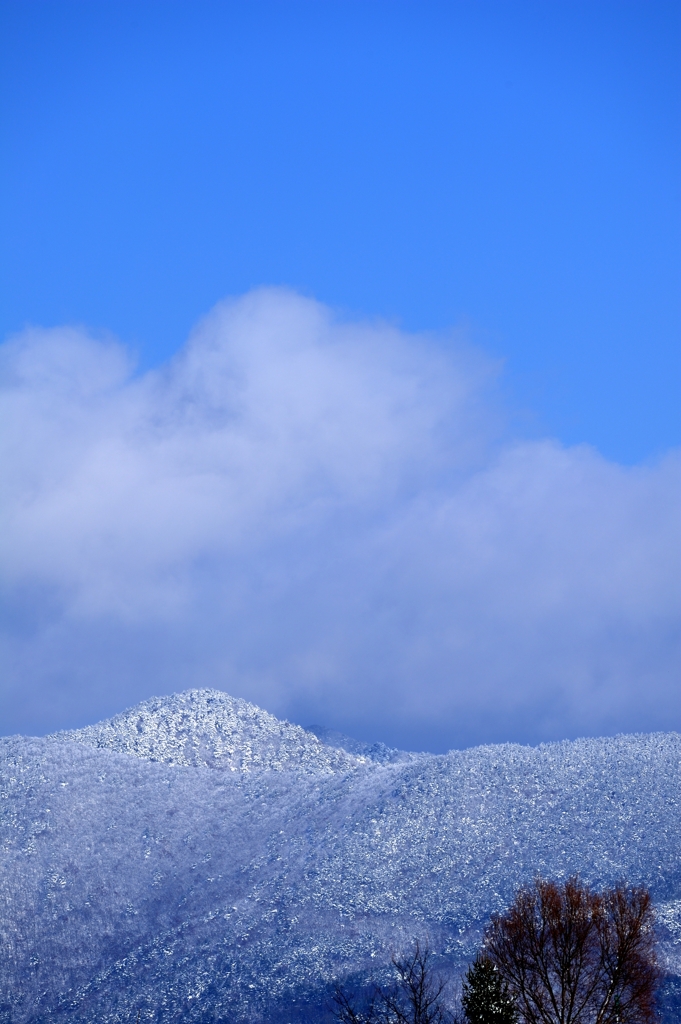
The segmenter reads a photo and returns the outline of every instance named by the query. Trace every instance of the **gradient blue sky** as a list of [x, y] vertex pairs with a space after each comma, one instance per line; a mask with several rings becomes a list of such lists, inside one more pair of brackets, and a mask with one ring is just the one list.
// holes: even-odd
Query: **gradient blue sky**
[[432, 750], [510, 739], [533, 742], [585, 734], [681, 727], [681, 217], [681, 4], [654, 2], [243, 2], [21, 2], [0, 2], [0, 69], [2, 94], [0, 364], [0, 458], [3, 468], [0, 544], [0, 732], [42, 732], [97, 720], [143, 698], [192, 686], [217, 686], [303, 724], [316, 721], [365, 738]]
[[2, 268], [1, 335], [31, 324], [81, 323], [112, 332], [139, 350], [142, 366], [154, 365], [180, 347], [193, 323], [219, 299], [261, 285], [287, 285], [355, 315], [385, 316], [411, 330], [444, 329], [466, 321], [478, 343], [507, 361], [505, 384], [523, 428], [594, 445], [607, 457], [632, 464], [681, 442], [681, 230], [680, 205], [681, 7], [678, 2], [372, 2], [261, 3], [20, 1], [2, 3]]

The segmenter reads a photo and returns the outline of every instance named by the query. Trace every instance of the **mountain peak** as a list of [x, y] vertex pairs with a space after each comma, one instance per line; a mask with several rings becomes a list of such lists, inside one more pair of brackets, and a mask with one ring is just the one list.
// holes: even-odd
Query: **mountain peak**
[[175, 765], [200, 766], [241, 772], [257, 770], [296, 771], [323, 773], [353, 769], [366, 762], [366, 758], [323, 743], [313, 734], [296, 725], [279, 719], [253, 704], [215, 689], [191, 689], [181, 693], [149, 699], [107, 720], [79, 729], [57, 733], [52, 737], [99, 748], [105, 748], [147, 759]]

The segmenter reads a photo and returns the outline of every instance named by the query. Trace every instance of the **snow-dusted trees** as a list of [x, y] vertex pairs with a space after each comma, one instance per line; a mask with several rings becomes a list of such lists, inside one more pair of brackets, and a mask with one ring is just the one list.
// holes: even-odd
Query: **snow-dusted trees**
[[647, 890], [622, 883], [597, 893], [573, 877], [563, 884], [537, 878], [533, 884], [521, 888], [507, 913], [494, 917], [485, 936], [484, 955], [496, 969], [516, 1004], [520, 1024], [647, 1024], [655, 1019], [654, 998], [659, 976], [656, 961], [651, 897]]
[[431, 952], [417, 943], [411, 955], [394, 959], [395, 983], [390, 987], [376, 987], [360, 1006], [339, 989], [336, 994], [336, 1017], [340, 1024], [445, 1024], [456, 1021], [460, 1024], [652, 1024], [655, 1020], [655, 993], [660, 976], [656, 960], [653, 909], [648, 889], [621, 883], [597, 893], [574, 877], [561, 884], [540, 878], [521, 888], [506, 913], [494, 916], [486, 931], [482, 949], [464, 976], [460, 1016], [453, 1017], [444, 998], [445, 982], [434, 973]]

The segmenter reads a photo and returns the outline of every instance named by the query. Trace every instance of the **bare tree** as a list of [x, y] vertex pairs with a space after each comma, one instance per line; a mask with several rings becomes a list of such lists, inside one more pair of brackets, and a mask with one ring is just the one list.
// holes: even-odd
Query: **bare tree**
[[432, 963], [432, 954], [428, 946], [422, 948], [418, 940], [411, 955], [402, 957], [392, 956], [392, 962], [397, 976], [395, 985], [391, 987], [375, 987], [362, 1007], [341, 988], [337, 989], [334, 997], [336, 1018], [343, 1024], [449, 1024], [453, 1019], [446, 1006], [444, 996], [446, 983], [435, 974]]
[[649, 1024], [655, 1019], [654, 998], [659, 976], [655, 955], [652, 902], [648, 890], [621, 884], [597, 894], [574, 877], [561, 885], [540, 878], [520, 890], [507, 913], [494, 917], [485, 935], [484, 955], [496, 965], [515, 1002], [521, 1024]]
[[364, 999], [362, 1006], [356, 996], [352, 996], [343, 988], [339, 986], [335, 991], [333, 999], [334, 1005], [334, 1017], [342, 1024], [377, 1024], [378, 1020], [375, 995]]

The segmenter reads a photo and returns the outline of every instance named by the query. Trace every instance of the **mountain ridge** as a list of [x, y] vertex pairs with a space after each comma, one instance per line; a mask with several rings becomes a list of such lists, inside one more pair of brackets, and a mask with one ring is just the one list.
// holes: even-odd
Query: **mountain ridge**
[[54, 1022], [117, 1024], [122, 1021], [204, 1022], [226, 1014], [238, 1024], [282, 1024], [323, 1018], [329, 993], [336, 981], [386, 977], [392, 949], [407, 948], [416, 936], [429, 941], [444, 969], [456, 977], [474, 953], [488, 915], [505, 907], [519, 885], [539, 872], [559, 879], [577, 871], [592, 885], [610, 884], [622, 877], [652, 888], [666, 969], [666, 1021], [679, 1020], [681, 976], [681, 735], [668, 732], [560, 742], [536, 747], [508, 744], [380, 760], [325, 745], [313, 734], [219, 691], [192, 691], [151, 700], [95, 726], [41, 738], [10, 737], [0, 740], [0, 936], [8, 953], [0, 967], [0, 1021], [15, 1024]]
[[324, 744], [302, 727], [279, 719], [253, 704], [215, 689], [191, 689], [178, 694], [148, 699], [110, 718], [83, 728], [55, 733], [52, 738], [109, 749], [175, 765], [212, 767], [235, 771], [272, 770], [334, 771], [352, 767], [363, 758]]

